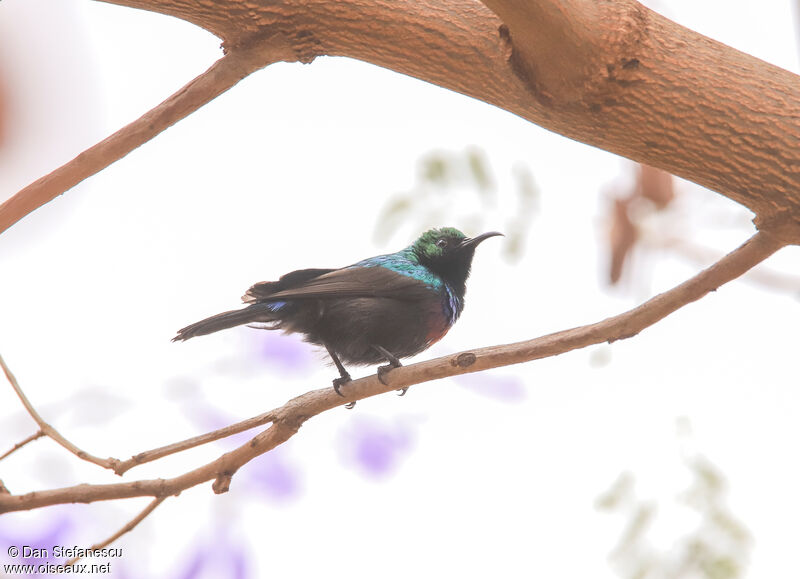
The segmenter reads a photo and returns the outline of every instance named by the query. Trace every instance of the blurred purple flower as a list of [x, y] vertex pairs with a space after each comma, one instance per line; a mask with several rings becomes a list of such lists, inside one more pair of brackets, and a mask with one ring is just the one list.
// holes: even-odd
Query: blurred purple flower
[[486, 372], [459, 375], [453, 378], [458, 384], [478, 394], [505, 402], [514, 403], [520, 402], [526, 399], [527, 393], [522, 380], [515, 376], [505, 375], [493, 375]]
[[311, 346], [307, 344], [297, 335], [285, 335], [281, 333], [272, 331], [251, 332], [252, 338], [248, 337], [255, 346], [255, 353], [258, 358], [277, 370], [298, 375], [310, 374], [319, 364]]
[[[52, 551], [53, 545], [64, 545], [68, 543], [67, 535], [76, 527], [75, 522], [74, 509], [67, 507], [54, 512], [46, 511], [32, 521], [28, 513], [6, 515], [0, 522], [0, 544], [3, 548], [1, 552], [6, 553], [6, 547], [16, 546], [22, 550], [23, 546], [39, 550], [44, 549], [48, 552], [46, 557], [19, 557], [8, 562], [13, 563], [38, 565], [49, 563], [63, 563], [63, 561], [54, 557]], [[44, 555], [44, 550], [38, 552]]]
[[209, 537], [195, 541], [196, 548], [194, 553], [190, 555], [184, 569], [170, 575], [182, 579], [197, 579], [214, 578], [245, 579], [253, 575], [248, 570], [248, 552], [241, 546], [241, 542], [234, 542], [227, 536], [227, 532], [223, 531], [214, 537]]
[[[265, 497], [276, 502], [284, 502], [298, 497], [302, 490], [300, 471], [289, 461], [285, 445], [274, 449], [252, 461], [237, 473], [237, 480], [241, 480], [242, 484], [259, 492]], [[226, 417], [216, 409], [207, 405], [194, 404], [195, 421], [200, 424], [206, 430], [215, 430], [234, 423], [237, 419]], [[219, 441], [230, 446], [239, 446], [246, 443], [261, 430], [268, 427], [267, 425], [231, 436]]]
[[287, 460], [285, 448], [277, 447], [253, 461], [243, 469], [247, 471], [245, 481], [248, 486], [261, 493], [268, 499], [282, 503], [296, 498], [302, 493], [301, 477], [299, 471]]
[[379, 419], [360, 416], [354, 418], [347, 431], [342, 436], [343, 442], [342, 446], [344, 463], [355, 467], [366, 475], [374, 477], [385, 477], [396, 470], [401, 460], [413, 446], [414, 431], [408, 424], [397, 423], [391, 424]]

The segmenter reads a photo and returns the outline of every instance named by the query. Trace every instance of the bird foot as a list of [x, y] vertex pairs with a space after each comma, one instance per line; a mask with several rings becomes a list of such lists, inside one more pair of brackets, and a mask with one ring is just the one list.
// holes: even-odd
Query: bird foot
[[[347, 374], [339, 378], [333, 379], [333, 387], [336, 393], [340, 396], [344, 397], [340, 390], [341, 386], [348, 383], [352, 381], [350, 376]], [[345, 404], [345, 408], [352, 409], [357, 402], [353, 401]]]
[[386, 376], [393, 368], [398, 367], [391, 364], [379, 366], [377, 370], [377, 376], [379, 380], [382, 384], [387, 386], [389, 385], [386, 380]]
[[[398, 363], [398, 365], [391, 364], [378, 367], [377, 374], [379, 381], [383, 384], [388, 386], [386, 379], [386, 375], [393, 369], [402, 365]], [[404, 388], [397, 390], [399, 396], [404, 396], [408, 390], [409, 387], [404, 387]]]
[[351, 381], [351, 378], [349, 374], [345, 374], [338, 378], [334, 379], [332, 382], [334, 390], [339, 396], [344, 397], [344, 394], [341, 393], [340, 388]]

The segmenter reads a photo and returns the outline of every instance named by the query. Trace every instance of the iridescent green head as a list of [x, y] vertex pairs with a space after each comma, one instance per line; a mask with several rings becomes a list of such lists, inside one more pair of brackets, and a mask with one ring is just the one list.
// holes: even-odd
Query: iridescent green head
[[489, 237], [503, 235], [497, 232], [490, 232], [471, 238], [466, 237], [460, 230], [450, 227], [444, 227], [429, 230], [424, 233], [412, 244], [411, 248], [421, 264], [425, 266], [451, 284], [455, 289], [463, 294], [465, 284], [470, 272], [472, 260], [476, 246]]
[[444, 227], [429, 230], [422, 234], [412, 245], [412, 249], [420, 260], [436, 260], [444, 256], [448, 249], [452, 249], [458, 246], [467, 238], [462, 232], [455, 228], [449, 227]]

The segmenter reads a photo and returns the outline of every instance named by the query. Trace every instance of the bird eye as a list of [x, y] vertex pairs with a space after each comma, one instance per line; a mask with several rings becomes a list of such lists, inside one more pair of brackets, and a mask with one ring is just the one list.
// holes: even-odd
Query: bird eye
[[448, 247], [447, 246], [448, 244], [446, 239], [440, 239], [436, 241], [436, 243], [437, 247], [442, 248]]

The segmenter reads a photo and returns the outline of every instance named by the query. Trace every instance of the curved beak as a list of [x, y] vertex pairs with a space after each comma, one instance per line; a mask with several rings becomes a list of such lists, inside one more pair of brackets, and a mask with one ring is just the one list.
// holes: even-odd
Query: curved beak
[[475, 248], [479, 244], [483, 241], [491, 237], [498, 236], [504, 236], [504, 234], [497, 232], [487, 232], [472, 238], [465, 238], [459, 246], [459, 249]]

